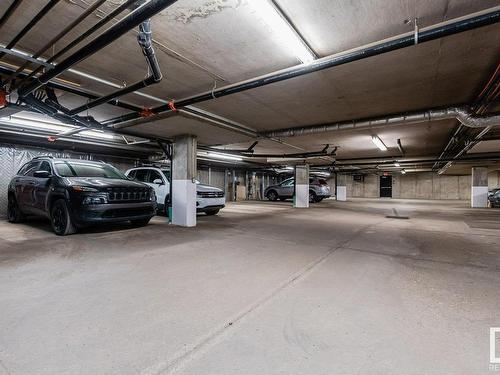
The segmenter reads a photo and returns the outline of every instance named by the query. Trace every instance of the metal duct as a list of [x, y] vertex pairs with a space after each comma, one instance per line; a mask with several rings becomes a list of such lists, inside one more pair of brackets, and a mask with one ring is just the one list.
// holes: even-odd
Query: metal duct
[[385, 126], [413, 124], [418, 123], [450, 119], [456, 119], [466, 126], [472, 128], [481, 128], [491, 126], [500, 126], [500, 115], [484, 116], [474, 116], [467, 108], [461, 107], [451, 107], [443, 109], [433, 109], [373, 118], [356, 120], [309, 126], [283, 129], [279, 130], [261, 133], [262, 136], [273, 137], [291, 137], [330, 132], [342, 130], [351, 130]]

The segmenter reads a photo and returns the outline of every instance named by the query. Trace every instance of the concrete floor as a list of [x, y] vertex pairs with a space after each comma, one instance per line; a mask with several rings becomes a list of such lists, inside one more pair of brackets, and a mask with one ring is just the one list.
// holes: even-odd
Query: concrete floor
[[[292, 209], [289, 203], [250, 202], [231, 204], [217, 217], [198, 216], [198, 228], [182, 228], [165, 225], [165, 218], [157, 217], [148, 227], [136, 230], [125, 225], [90, 231], [64, 238], [54, 236], [42, 220], [29, 225], [0, 224], [0, 374], [219, 374], [489, 374], [489, 327], [500, 326], [500, 210], [467, 209], [467, 202], [388, 200], [355, 200], [351, 202], [324, 201], [310, 209]], [[385, 215], [406, 216], [410, 219], [388, 219]]]

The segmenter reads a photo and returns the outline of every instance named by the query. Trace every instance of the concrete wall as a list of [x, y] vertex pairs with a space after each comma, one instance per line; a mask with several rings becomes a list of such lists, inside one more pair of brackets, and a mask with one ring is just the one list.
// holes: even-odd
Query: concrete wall
[[[470, 199], [471, 187], [471, 175], [456, 176], [450, 175], [440, 175], [430, 172], [424, 172], [422, 173], [407, 173], [406, 175], [396, 174], [393, 175], [393, 198], [416, 199], [468, 200]], [[339, 184], [346, 183], [348, 197], [379, 198], [379, 187], [380, 181], [378, 175], [365, 175], [364, 182], [355, 182], [351, 176], [338, 175]], [[494, 171], [489, 173], [489, 188], [500, 187], [500, 171]], [[333, 178], [329, 178], [328, 182], [331, 187], [335, 187], [335, 182]]]

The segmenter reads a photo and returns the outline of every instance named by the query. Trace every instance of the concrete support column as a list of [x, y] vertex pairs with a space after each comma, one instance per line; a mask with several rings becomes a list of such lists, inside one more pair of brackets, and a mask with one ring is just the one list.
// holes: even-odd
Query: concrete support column
[[197, 168], [196, 156], [197, 152], [197, 141], [196, 137], [189, 135], [185, 135], [174, 138], [174, 147], [172, 167], [172, 224], [176, 225], [189, 227], [196, 226], [196, 186], [194, 179], [196, 178]]
[[347, 191], [346, 176], [344, 175], [336, 175], [336, 193], [335, 191], [337, 201], [346, 201], [347, 199]]
[[472, 170], [471, 196], [471, 207], [487, 207], [488, 199], [488, 169], [485, 167], [473, 167]]
[[294, 179], [295, 183], [294, 206], [298, 208], [309, 208], [309, 165], [296, 165], [294, 171], [295, 177]]

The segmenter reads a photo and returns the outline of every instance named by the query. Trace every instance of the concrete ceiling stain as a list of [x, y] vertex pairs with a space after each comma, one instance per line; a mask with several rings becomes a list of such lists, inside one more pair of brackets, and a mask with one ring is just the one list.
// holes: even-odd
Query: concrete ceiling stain
[[170, 19], [181, 23], [186, 24], [193, 22], [197, 18], [205, 19], [214, 14], [216, 14], [228, 9], [236, 9], [241, 5], [243, 0], [213, 0], [205, 2], [201, 5], [197, 7], [183, 7], [167, 12], [166, 16]]

